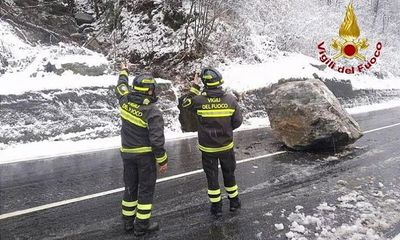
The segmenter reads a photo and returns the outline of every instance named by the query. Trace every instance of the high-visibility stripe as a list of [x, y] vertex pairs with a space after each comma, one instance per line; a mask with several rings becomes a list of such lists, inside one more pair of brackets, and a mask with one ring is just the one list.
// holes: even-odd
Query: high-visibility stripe
[[202, 117], [229, 117], [233, 115], [235, 111], [235, 109], [212, 109], [210, 110], [197, 110], [197, 114], [201, 116]]
[[126, 153], [147, 153], [152, 152], [152, 148], [150, 147], [145, 147], [131, 148], [127, 148], [121, 147], [120, 150], [121, 152]]
[[138, 203], [138, 201], [135, 201], [131, 202], [122, 200], [122, 205], [126, 207], [136, 207]]
[[145, 87], [142, 87], [134, 86], [134, 90], [146, 92], [149, 91], [149, 88]]
[[167, 160], [168, 156], [167, 157], [167, 153], [164, 153], [164, 155], [162, 157], [156, 158], [157, 163], [160, 163], [158, 164], [165, 162], [163, 161]]
[[201, 93], [197, 88], [191, 87], [190, 92], [191, 92], [197, 95], [200, 95]]
[[233, 192], [235, 193], [228, 193], [229, 198], [236, 198], [234, 197], [238, 196], [238, 191]]
[[232, 149], [234, 147], [234, 143], [233, 142], [228, 145], [222, 147], [214, 148], [209, 147], [205, 147], [201, 145], [199, 145], [199, 148], [201, 151], [210, 153], [226, 151]]
[[190, 98], [186, 98], [188, 99], [185, 99], [182, 105], [183, 107], [187, 107], [191, 105], [192, 104], [192, 100]]
[[209, 80], [213, 79], [213, 76], [211, 75], [205, 75], [201, 78], [208, 80]]
[[221, 196], [213, 198], [209, 197], [211, 198], [209, 198], [212, 203], [220, 202], [221, 200]]
[[126, 120], [136, 125], [137, 126], [144, 128], [147, 128], [147, 123], [141, 119], [135, 116], [134, 116], [127, 111], [120, 107], [121, 117]]
[[130, 216], [135, 216], [136, 212], [136, 209], [132, 211], [122, 210], [122, 214], [123, 216], [127, 216], [132, 217]]
[[221, 190], [219, 189], [215, 190], [208, 190], [208, 194], [211, 195], [216, 195], [221, 194]]
[[151, 213], [146, 214], [142, 214], [138, 212], [136, 215], [136, 218], [139, 219], [143, 220], [150, 219], [151, 215]]
[[144, 79], [140, 81], [143, 83], [148, 84], [155, 84], [156, 83], [154, 79]]
[[[129, 93], [129, 91], [126, 86], [125, 84], [121, 84], [115, 88], [117, 89], [117, 90], [120, 95], [123, 96]], [[121, 91], [120, 87], [123, 87], [124, 85], [126, 89], [122, 91]]]
[[222, 78], [221, 80], [216, 82], [212, 82], [211, 83], [209, 82], [205, 84], [208, 86], [216, 86], [222, 84], [224, 82]]
[[152, 204], [138, 204], [137, 208], [140, 210], [151, 210], [152, 208]]
[[120, 75], [119, 73], [120, 76], [124, 76], [128, 77], [128, 72], [125, 70], [120, 71]]
[[230, 192], [238, 190], [238, 186], [236, 185], [232, 187], [226, 187], [225, 185], [225, 190], [228, 192]]

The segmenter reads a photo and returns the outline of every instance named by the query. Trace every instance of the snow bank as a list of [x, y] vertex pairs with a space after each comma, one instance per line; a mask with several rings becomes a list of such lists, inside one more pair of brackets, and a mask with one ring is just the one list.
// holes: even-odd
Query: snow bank
[[278, 57], [266, 60], [266, 62], [257, 64], [233, 64], [220, 67], [227, 87], [240, 92], [261, 88], [277, 82], [281, 79], [298, 78], [314, 78], [313, 74], [317, 74], [321, 78], [350, 80], [354, 89], [400, 89], [400, 79], [393, 77], [386, 79], [379, 79], [369, 75], [345, 75], [329, 69], [322, 71], [310, 64], [312, 64], [317, 66], [322, 65], [317, 59], [300, 54], [290, 53], [292, 54], [284, 54]]
[[6, 72], [0, 75], [0, 95], [13, 94], [20, 94], [27, 91], [34, 91], [50, 89], [63, 89], [80, 87], [101, 86], [107, 87], [115, 83], [115, 76], [107, 76], [93, 77], [74, 74], [70, 71], [66, 71], [60, 76], [54, 73], [49, 73], [45, 71], [45, 66], [49, 63], [60, 69], [62, 64], [71, 63], [79, 63], [91, 67], [104, 65], [108, 66], [109, 62], [104, 55], [73, 45], [61, 43], [56, 46], [42, 46], [40, 45], [34, 46], [27, 44], [25, 39], [18, 37], [14, 29], [6, 22], [0, 20], [0, 46], [1, 54], [7, 60], [7, 64], [1, 69]]
[[[104, 150], [117, 149], [121, 146], [121, 141], [120, 136], [115, 137], [96, 139], [92, 139], [76, 141], [48, 141], [34, 142], [32, 143], [15, 145], [9, 148], [0, 151], [0, 164], [10, 163], [24, 161], [41, 159], [75, 154], [79, 154]], [[184, 133], [166, 132], [166, 137], [167, 141], [175, 141], [184, 138], [190, 138], [198, 135], [195, 133]]]
[[[374, 240], [387, 239], [383, 236], [382, 232], [400, 220], [400, 215], [398, 211], [394, 206], [398, 203], [397, 200], [391, 199], [382, 202], [374, 196], [374, 189], [370, 187], [362, 191], [358, 190], [344, 189], [342, 195], [338, 198], [336, 203], [329, 205], [325, 202], [314, 208], [308, 216], [300, 212], [298, 208], [287, 217], [289, 221], [289, 226], [290, 231], [285, 234], [288, 239], [316, 239], [320, 240], [343, 239], [353, 239], [351, 240], [362, 239]], [[380, 198], [389, 197], [395, 197], [399, 194], [393, 191], [383, 193]], [[350, 209], [343, 204], [349, 204], [354, 206]]]
[[369, 105], [359, 106], [352, 108], [345, 109], [351, 114], [356, 114], [361, 113], [374, 111], [388, 109], [400, 106], [400, 100], [393, 100], [391, 101], [390, 101], [382, 103]]

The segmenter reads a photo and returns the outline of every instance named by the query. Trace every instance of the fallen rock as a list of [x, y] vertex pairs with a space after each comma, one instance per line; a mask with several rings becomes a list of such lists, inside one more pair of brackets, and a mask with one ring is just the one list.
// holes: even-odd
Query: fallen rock
[[86, 76], [101, 76], [105, 74], [109, 68], [110, 66], [103, 64], [96, 66], [88, 66], [87, 64], [83, 63], [65, 63], [61, 65], [62, 68], [56, 73], [61, 74], [65, 71], [69, 70], [73, 72], [75, 74]]
[[74, 16], [75, 19], [78, 25], [89, 24], [94, 22], [95, 20], [95, 18], [91, 15], [87, 13], [81, 12], [77, 12]]
[[338, 100], [322, 81], [315, 79], [304, 79], [300, 80], [294, 79], [282, 80], [270, 87], [267, 93], [265, 105], [269, 118], [272, 129], [277, 138], [283, 142], [290, 148], [297, 150], [328, 150], [341, 148], [349, 144], [353, 143], [363, 135], [359, 125], [345, 110], [340, 104]]

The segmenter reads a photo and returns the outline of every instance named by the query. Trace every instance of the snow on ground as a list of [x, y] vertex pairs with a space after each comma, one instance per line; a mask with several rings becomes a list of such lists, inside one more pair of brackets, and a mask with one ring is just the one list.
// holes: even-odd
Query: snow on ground
[[[287, 227], [289, 231], [285, 233], [287, 238], [293, 240], [312, 239], [325, 240], [338, 239], [359, 240], [363, 239], [368, 240], [381, 240], [386, 238], [379, 233], [396, 223], [400, 220], [399, 203], [399, 193], [392, 190], [382, 193], [378, 197], [375, 193], [376, 191], [370, 181], [363, 190], [355, 190], [344, 188], [341, 189], [343, 195], [338, 198], [336, 202], [329, 205], [324, 202], [312, 209], [310, 214], [306, 215], [301, 209], [296, 208], [296, 211], [290, 213], [287, 218], [290, 223]], [[348, 217], [339, 221], [343, 216]], [[276, 230], [282, 230], [281, 226]]]
[[[115, 137], [74, 141], [47, 141], [37, 142], [7, 146], [2, 150], [0, 150], [0, 164], [38, 159], [59, 156], [81, 153], [105, 150], [110, 149], [116, 149], [120, 147], [120, 136]], [[357, 107], [348, 109], [346, 110], [353, 114], [391, 108], [393, 107], [400, 106], [400, 100], [398, 101], [393, 101], [388, 103], [376, 104], [368, 106]], [[237, 131], [242, 131], [257, 128], [269, 127], [269, 122], [267, 118], [254, 117], [256, 118], [247, 119], [245, 124], [240, 127]], [[172, 141], [184, 138], [189, 138], [197, 136], [197, 133], [185, 133], [173, 131], [166, 129], [166, 137], [167, 141]]]
[[[4, 164], [9, 163], [47, 158], [67, 155], [84, 153], [112, 149], [118, 149], [121, 145], [120, 136], [114, 137], [82, 140], [76, 141], [67, 140], [63, 141], [45, 141], [7, 146], [4, 150], [0, 150], [0, 164]], [[197, 137], [197, 133], [188, 133], [176, 132], [166, 129], [165, 134], [167, 141], [174, 141], [185, 138]], [[261, 123], [260, 119], [256, 119], [256, 124], [252, 125], [244, 125], [236, 131], [242, 131], [261, 127], [265, 127], [268, 125]]]
[[400, 106], [400, 100], [394, 100], [386, 102], [375, 104], [360, 106], [355, 107], [346, 109], [350, 114], [356, 114], [361, 113], [374, 111], [378, 110], [389, 109], [398, 106]]
[[332, 70], [328, 68], [324, 72], [310, 65], [323, 65], [318, 60], [301, 54], [285, 53], [285, 54], [275, 58], [271, 58], [264, 63], [254, 64], [233, 64], [221, 67], [222, 74], [224, 78], [226, 85], [235, 90], [241, 92], [264, 87], [277, 82], [281, 79], [298, 78], [314, 78], [312, 74], [316, 73], [321, 78], [350, 80], [354, 89], [400, 89], [400, 79], [393, 77], [386, 79], [378, 79], [375, 77], [368, 75], [345, 75]]
[[[121, 140], [120, 136], [107, 138], [93, 139], [74, 141], [44, 141], [15, 145], [0, 151], [0, 164], [47, 158], [74, 154], [78, 154], [97, 151], [113, 149], [118, 149], [121, 145]], [[183, 138], [190, 138], [198, 135], [195, 133], [182, 133], [178, 134], [173, 132], [166, 132], [166, 141], [174, 141]]]

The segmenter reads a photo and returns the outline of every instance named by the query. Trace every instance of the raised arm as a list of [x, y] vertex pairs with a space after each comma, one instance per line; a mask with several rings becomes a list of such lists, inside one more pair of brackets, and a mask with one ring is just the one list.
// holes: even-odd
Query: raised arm
[[181, 103], [180, 101], [180, 106], [181, 108], [185, 108], [189, 110], [194, 110], [192, 109], [193, 103], [192, 98], [196, 96], [201, 94], [201, 87], [199, 86], [200, 82], [200, 80], [198, 77], [197, 72], [194, 79], [194, 80], [190, 87], [189, 93], [183, 96], [182, 101]]

